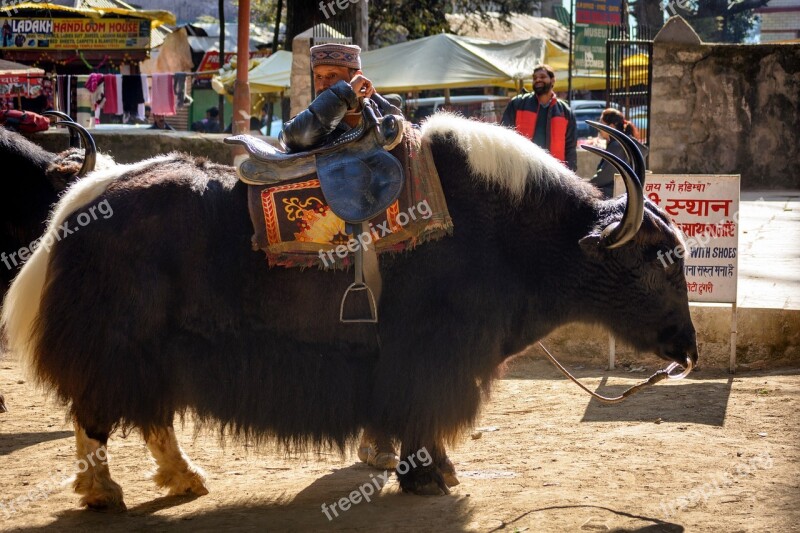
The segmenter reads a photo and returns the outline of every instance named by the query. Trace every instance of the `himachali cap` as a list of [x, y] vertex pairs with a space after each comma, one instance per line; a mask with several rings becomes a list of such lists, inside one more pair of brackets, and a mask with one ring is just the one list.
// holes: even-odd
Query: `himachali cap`
[[330, 43], [313, 46], [310, 50], [311, 56], [311, 65], [312, 69], [319, 65], [329, 65], [346, 67], [357, 70], [361, 70], [360, 47], [356, 45], [348, 45], [342, 44]]

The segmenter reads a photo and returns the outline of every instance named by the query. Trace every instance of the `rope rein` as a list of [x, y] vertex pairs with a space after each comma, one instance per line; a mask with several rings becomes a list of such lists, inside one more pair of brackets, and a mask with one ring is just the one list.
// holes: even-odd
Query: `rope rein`
[[611, 398], [600, 395], [590, 390], [582, 384], [573, 376], [569, 372], [565, 367], [560, 364], [541, 342], [537, 343], [542, 349], [552, 363], [567, 377], [594, 398], [604, 403], [612, 404], [619, 403], [648, 385], [653, 385], [665, 379], [681, 379], [687, 375], [691, 371], [692, 367], [691, 360], [687, 358], [687, 363], [682, 374], [676, 375], [671, 374], [673, 369], [680, 366], [676, 363], [672, 363], [665, 369], [659, 370], [646, 380], [634, 385], [626, 390], [619, 396]]

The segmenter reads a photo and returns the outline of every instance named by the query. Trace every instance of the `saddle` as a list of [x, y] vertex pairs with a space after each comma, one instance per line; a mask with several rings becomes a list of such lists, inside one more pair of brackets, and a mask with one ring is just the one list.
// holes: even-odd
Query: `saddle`
[[398, 197], [403, 187], [405, 178], [401, 164], [389, 151], [401, 142], [403, 134], [403, 117], [392, 115], [378, 118], [370, 100], [365, 100], [362, 123], [357, 127], [347, 132], [329, 144], [306, 152], [292, 153], [281, 152], [265, 141], [248, 135], [238, 135], [224, 139], [224, 143], [244, 145], [251, 157], [242, 162], [237, 169], [241, 180], [250, 185], [270, 185], [316, 173], [326, 201], [334, 213], [349, 224], [356, 224], [369, 220], [388, 208]]
[[[240, 163], [237, 169], [240, 180], [248, 184], [251, 198], [256, 189], [316, 174], [325, 200], [333, 213], [346, 223], [346, 230], [349, 235], [367, 232], [367, 221], [386, 211], [399, 197], [405, 183], [404, 166], [389, 152], [403, 140], [404, 122], [402, 117], [393, 115], [379, 116], [372, 102], [366, 98], [362, 113], [363, 119], [358, 127], [348, 131], [331, 143], [310, 151], [297, 153], [283, 153], [264, 141], [249, 135], [238, 135], [224, 139], [226, 144], [237, 144], [245, 147], [250, 157]], [[377, 309], [373, 293], [363, 278], [364, 246], [359, 246], [355, 252], [355, 281], [346, 290], [340, 305], [340, 322], [377, 322]], [[369, 317], [344, 318], [347, 296], [362, 292], [366, 293]], [[260, 230], [255, 221], [262, 217], [255, 211], [261, 206], [251, 200], [248, 205], [257, 235]]]

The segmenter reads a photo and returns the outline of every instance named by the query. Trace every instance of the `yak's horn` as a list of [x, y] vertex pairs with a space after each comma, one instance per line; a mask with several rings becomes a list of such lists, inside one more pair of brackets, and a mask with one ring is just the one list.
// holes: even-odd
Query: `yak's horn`
[[94, 170], [96, 162], [96, 145], [90, 133], [81, 125], [75, 122], [60, 121], [55, 124], [58, 125], [63, 125], [72, 130], [73, 129], [77, 132], [81, 139], [84, 147], [84, 160], [80, 170], [77, 174], [79, 178]]
[[601, 242], [606, 248], [616, 248], [621, 246], [632, 239], [638, 231], [643, 221], [644, 207], [643, 187], [628, 164], [614, 154], [595, 147], [584, 145], [583, 148], [607, 160], [619, 171], [624, 181], [627, 193], [627, 199], [624, 213], [622, 219], [619, 223], [612, 223], [603, 230]]
[[626, 134], [615, 128], [601, 122], [587, 120], [586, 123], [598, 130], [602, 130], [618, 141], [621, 145], [634, 172], [641, 184], [644, 185], [645, 181], [645, 160], [636, 142]]
[[[69, 115], [60, 111], [53, 110], [49, 110], [41, 113], [44, 116], [53, 116], [59, 118], [65, 122], [75, 122]], [[80, 140], [77, 132], [70, 129], [70, 141], [69, 143], [70, 147], [76, 148], [80, 147]]]

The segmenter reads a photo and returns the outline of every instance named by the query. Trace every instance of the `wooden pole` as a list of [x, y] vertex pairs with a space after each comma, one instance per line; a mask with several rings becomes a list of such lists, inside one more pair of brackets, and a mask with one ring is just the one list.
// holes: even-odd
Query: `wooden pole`
[[250, 101], [249, 72], [249, 34], [250, 12], [250, 0], [239, 0], [238, 15], [237, 56], [237, 74], [234, 89], [233, 134], [243, 134], [249, 132], [250, 118]]
[[[224, 0], [218, 0], [218, 9], [220, 29], [219, 40], [219, 68], [221, 69], [225, 63], [225, 23]], [[226, 128], [225, 113], [225, 98], [221, 93], [218, 97], [218, 104], [219, 114], [218, 118], [220, 126], [220, 131], [224, 131]]]
[[731, 328], [730, 343], [729, 373], [734, 374], [736, 371], [736, 358], [737, 336], [738, 331], [737, 324], [737, 306], [735, 301], [732, 306]]

